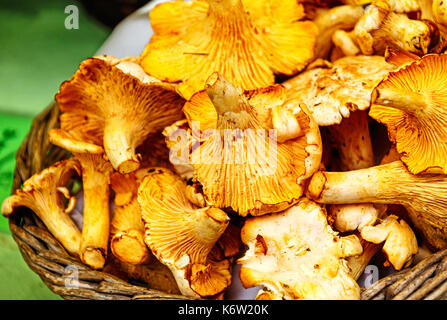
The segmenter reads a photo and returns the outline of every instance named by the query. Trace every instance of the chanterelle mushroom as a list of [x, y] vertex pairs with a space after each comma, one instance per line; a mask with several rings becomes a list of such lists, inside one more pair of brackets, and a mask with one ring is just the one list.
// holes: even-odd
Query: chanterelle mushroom
[[392, 72], [377, 86], [372, 95], [372, 106], [369, 114], [373, 118], [387, 126], [390, 140], [396, 143], [397, 150], [401, 155], [401, 159], [407, 166], [410, 172], [417, 174], [423, 172], [436, 172], [447, 173], [447, 118], [447, 109], [444, 101], [447, 93], [446, 81], [447, 55], [437, 55], [431, 54], [401, 67], [398, 71]]
[[249, 247], [244, 256], [237, 261], [241, 265], [240, 276], [242, 284], [247, 288], [255, 286], [262, 286], [266, 288], [258, 297], [266, 299], [359, 299], [360, 289], [355, 280], [348, 275], [349, 271], [345, 258], [362, 253], [362, 247], [357, 237], [353, 235], [345, 237], [341, 237], [328, 226], [325, 211], [318, 205], [304, 197], [299, 203], [283, 212], [247, 219], [241, 233], [242, 241]]
[[324, 8], [317, 9], [315, 13], [311, 18], [318, 28], [319, 32], [315, 48], [315, 58], [320, 58], [327, 59], [330, 51], [333, 45], [331, 40], [335, 32], [342, 30], [351, 30], [363, 14], [364, 10], [362, 6], [354, 5], [346, 5], [344, 6], [338, 6], [328, 9]]
[[142, 220], [142, 215], [140, 206], [137, 199], [138, 186], [148, 170], [143, 168], [125, 175], [116, 172], [111, 175], [111, 186], [115, 193], [115, 197], [114, 201], [116, 206], [111, 223], [110, 238], [110, 247], [113, 254], [122, 261], [131, 264], [139, 264], [148, 262], [151, 256], [151, 254], [144, 241], [144, 224]]
[[339, 151], [342, 170], [352, 170], [373, 165], [373, 154], [368, 125], [367, 113], [363, 111], [369, 108], [371, 100], [371, 93], [374, 88], [395, 66], [388, 64], [382, 56], [356, 56], [354, 57], [344, 57], [325, 67], [318, 67], [307, 71], [283, 83], [283, 85], [287, 90], [287, 103], [295, 103], [302, 102], [309, 108], [317, 124], [321, 126], [329, 126], [331, 133], [330, 138]]
[[181, 111], [184, 101], [176, 92], [173, 85], [167, 84], [147, 75], [138, 64], [128, 61], [124, 61], [111, 57], [94, 57], [83, 61], [71, 80], [63, 83], [56, 97], [60, 110], [62, 114], [60, 118], [61, 128], [52, 130], [54, 136], [60, 136], [53, 142], [65, 141], [61, 148], [70, 143], [92, 153], [100, 153], [103, 147], [106, 154], [114, 168], [122, 173], [127, 173], [136, 170], [140, 164], [139, 156], [135, 153], [135, 149], [142, 144], [148, 135], [162, 130], [166, 126], [184, 117]]
[[185, 190], [186, 186], [182, 179], [166, 169], [158, 168], [153, 168], [143, 180], [139, 188], [138, 198], [142, 211], [142, 216], [145, 226], [145, 241], [157, 259], [170, 268], [176, 280], [182, 294], [193, 297], [211, 297], [223, 292], [231, 283], [230, 262], [226, 259], [216, 261], [210, 254], [216, 243], [224, 232], [228, 225], [229, 219], [226, 213], [219, 209], [210, 207], [200, 208], [192, 204], [187, 198]]
[[195, 93], [203, 89], [207, 78], [214, 72], [219, 72], [244, 91], [275, 84], [274, 74], [292, 75], [303, 69], [313, 56], [315, 40], [318, 30], [311, 21], [299, 21], [304, 15], [303, 6], [294, 0], [255, 1], [251, 0], [195, 0], [190, 2], [176, 1], [160, 4], [149, 13], [154, 35], [141, 56], [141, 64], [147, 73], [168, 82], [183, 82], [179, 89], [187, 100]]
[[414, 226], [420, 231], [430, 246], [438, 249], [447, 247], [447, 215], [445, 209], [447, 205], [447, 176], [438, 174], [423, 174], [415, 175], [410, 173], [401, 161], [396, 161], [391, 163], [370, 168], [345, 172], [317, 172], [312, 178], [308, 186], [307, 195], [319, 203], [334, 204], [367, 203], [400, 204], [405, 207]]
[[392, 1], [388, 4], [386, 1], [378, 0], [366, 8], [364, 14], [357, 23], [353, 31], [353, 35], [363, 54], [370, 55], [375, 53], [382, 54], [388, 45], [402, 50], [411, 52], [419, 55], [426, 54], [430, 45], [434, 30], [430, 24], [424, 21], [410, 19], [405, 13], [397, 13], [401, 10], [406, 10], [404, 6], [400, 6], [398, 1]]
[[362, 238], [368, 241], [378, 244], [384, 242], [382, 250], [386, 254], [387, 259], [396, 270], [400, 270], [402, 267], [406, 267], [410, 265], [414, 256], [418, 251], [418, 245], [416, 237], [409, 225], [402, 219], [399, 220], [397, 216], [391, 215], [387, 217], [380, 223], [374, 226], [365, 226], [361, 231]]
[[[186, 140], [171, 146], [171, 159], [183, 149], [194, 169], [194, 179], [202, 185], [206, 203], [219, 208], [231, 208], [242, 216], [249, 214], [257, 215], [284, 210], [298, 200], [302, 194], [304, 181], [312, 175], [319, 167], [322, 150], [321, 139], [318, 127], [309, 114], [305, 105], [293, 104], [285, 104], [285, 89], [278, 85], [243, 93], [218, 74], [214, 74], [209, 78], [206, 90], [195, 94], [185, 105], [184, 111], [189, 123], [192, 137], [196, 138], [196, 144]], [[180, 135], [175, 135], [169, 139], [176, 142]]]
[[79, 252], [81, 261], [95, 269], [102, 269], [107, 259], [110, 220], [109, 199], [110, 188], [109, 186], [110, 180], [110, 176], [113, 170], [112, 165], [104, 157], [104, 153], [102, 148], [95, 149], [91, 148], [84, 142], [70, 139], [66, 132], [59, 129], [55, 129], [49, 131], [49, 139], [52, 143], [64, 148], [73, 153], [76, 160], [80, 163], [82, 174], [83, 193], [84, 197], [83, 215], [81, 243]]
[[[42, 221], [51, 233], [65, 248], [72, 255], [78, 256], [79, 252], [81, 237], [81, 233], [74, 221], [70, 218], [69, 213], [74, 207], [76, 198], [70, 195], [69, 191], [66, 187], [67, 182], [75, 175], [80, 175], [80, 165], [76, 160], [71, 159], [58, 162], [53, 165], [34, 175], [24, 182], [23, 187], [15, 191], [14, 194], [4, 200], [1, 209], [3, 216], [8, 217], [14, 213], [20, 207], [27, 207], [33, 211]], [[69, 198], [68, 206], [66, 209], [63, 198]]]
[[349, 117], [351, 111], [368, 109], [370, 106], [371, 93], [375, 86], [385, 77], [388, 72], [392, 71], [395, 67], [387, 63], [383, 57], [379, 56], [355, 56], [353, 57], [345, 57], [338, 60], [326, 67], [319, 67], [306, 71], [295, 77], [286, 81], [282, 85], [287, 89], [287, 101], [295, 103], [304, 103], [310, 110], [318, 125], [325, 126], [340, 124], [343, 118]]

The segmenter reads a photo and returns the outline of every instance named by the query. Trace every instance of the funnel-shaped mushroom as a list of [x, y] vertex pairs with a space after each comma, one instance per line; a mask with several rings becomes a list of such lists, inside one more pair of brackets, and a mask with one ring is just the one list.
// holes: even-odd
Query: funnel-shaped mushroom
[[[67, 183], [72, 176], [80, 174], [80, 167], [78, 162], [72, 159], [68, 159], [57, 163], [34, 175], [24, 182], [23, 187], [15, 191], [14, 194], [4, 200], [1, 209], [3, 216], [8, 217], [14, 213], [20, 207], [26, 207], [32, 210], [42, 221], [48, 229], [51, 234], [61, 243], [70, 254], [78, 256], [79, 252], [81, 237], [81, 233], [74, 221], [70, 218], [69, 213], [74, 207], [76, 199], [74, 196], [70, 197], [69, 191], [66, 187]], [[66, 209], [63, 198], [69, 198], [68, 206]]]
[[181, 111], [184, 101], [175, 91], [173, 86], [159, 81], [145, 74], [142, 68], [135, 63], [110, 57], [90, 58], [82, 62], [78, 70], [71, 80], [63, 83], [56, 97], [62, 115], [60, 116], [61, 129], [54, 129], [53, 134], [61, 138], [54, 141], [71, 141], [75, 146], [82, 142], [82, 150], [88, 149], [92, 153], [100, 153], [103, 147], [106, 154], [114, 168], [123, 173], [131, 172], [137, 169], [140, 164], [139, 156], [134, 150], [143, 143], [147, 136], [158, 131], [183, 117]]
[[[171, 147], [171, 153], [177, 154], [176, 150], [184, 150], [194, 169], [194, 177], [202, 186], [206, 203], [219, 208], [230, 208], [244, 217], [248, 214], [257, 215], [284, 210], [298, 200], [302, 194], [304, 181], [318, 169], [320, 163], [322, 150], [321, 139], [318, 127], [304, 105], [293, 104], [285, 105], [285, 89], [278, 85], [243, 93], [218, 74], [214, 74], [208, 80], [207, 89], [196, 94], [185, 104], [184, 111], [188, 119], [192, 137], [196, 139], [194, 143], [182, 141]], [[176, 141], [179, 136], [169, 137], [171, 141]]]
[[445, 209], [447, 205], [447, 176], [436, 174], [426, 174], [414, 175], [409, 172], [401, 161], [396, 161], [391, 163], [370, 168], [346, 172], [318, 172], [312, 178], [308, 186], [307, 195], [318, 202], [330, 204], [371, 203], [400, 204], [405, 207], [414, 226], [419, 230], [430, 245], [435, 248], [447, 248], [447, 215]]
[[142, 216], [145, 226], [145, 241], [157, 259], [170, 268], [176, 280], [182, 294], [193, 297], [210, 297], [222, 292], [231, 284], [230, 264], [228, 260], [214, 261], [210, 258], [210, 253], [216, 243], [224, 232], [228, 225], [229, 219], [225, 212], [219, 209], [209, 207], [199, 208], [188, 201], [186, 193], [186, 184], [177, 176], [167, 169], [152, 168], [139, 186], [138, 198], [142, 211]]
[[115, 193], [115, 207], [111, 225], [110, 236], [110, 247], [113, 254], [122, 261], [131, 264], [138, 264], [150, 262], [151, 254], [144, 241], [144, 225], [142, 218], [141, 209], [137, 199], [138, 186], [148, 170], [140, 169], [136, 171], [125, 175], [116, 172], [111, 175], [111, 186]]
[[214, 72], [221, 73], [241, 89], [248, 90], [275, 84], [274, 74], [292, 75], [303, 69], [312, 58], [317, 30], [312, 21], [298, 21], [304, 17], [303, 6], [294, 0], [279, 0], [264, 2], [249, 0], [195, 0], [191, 2], [177, 1], [160, 4], [150, 12], [150, 20], [154, 31], [154, 35], [141, 56], [141, 64], [147, 73], [168, 82], [183, 82], [179, 89], [187, 100], [196, 92], [203, 90], [207, 78]]
[[358, 238], [354, 235], [341, 237], [328, 226], [325, 211], [318, 205], [304, 197], [299, 203], [283, 212], [247, 219], [241, 233], [242, 241], [249, 246], [243, 257], [236, 261], [241, 265], [240, 276], [242, 284], [247, 288], [255, 286], [265, 287], [263, 299], [359, 299], [360, 289], [355, 281], [348, 275], [349, 271], [345, 258], [362, 253], [362, 247]]
[[401, 155], [401, 159], [407, 166], [411, 173], [418, 174], [422, 172], [447, 173], [447, 119], [446, 97], [447, 93], [446, 81], [447, 55], [427, 55], [420, 59], [405, 65], [395, 72], [391, 72], [375, 89], [372, 96], [372, 106], [369, 114], [373, 118], [387, 126], [390, 140], [396, 143], [396, 149]]

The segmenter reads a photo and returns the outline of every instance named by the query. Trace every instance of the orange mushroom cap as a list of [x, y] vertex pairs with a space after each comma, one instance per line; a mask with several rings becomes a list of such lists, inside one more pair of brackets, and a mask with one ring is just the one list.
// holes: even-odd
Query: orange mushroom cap
[[141, 64], [147, 73], [168, 82], [183, 82], [179, 89], [183, 96], [188, 100], [194, 93], [203, 89], [208, 76], [214, 72], [219, 72], [241, 88], [247, 90], [267, 86], [275, 82], [274, 74], [283, 74], [292, 75], [303, 69], [313, 56], [314, 45], [318, 30], [311, 21], [298, 21], [304, 17], [304, 11], [302, 5], [293, 0], [258, 1], [250, 0], [195, 0], [191, 2], [175, 1], [157, 5], [150, 13], [150, 19], [154, 34], [141, 56]]
[[61, 128], [50, 131], [50, 138], [53, 143], [65, 148], [69, 143], [80, 150], [85, 150], [96, 153], [101, 153], [103, 148], [113, 167], [123, 173], [134, 171], [140, 166], [139, 156], [135, 152], [136, 147], [143, 143], [148, 135], [158, 132], [166, 126], [183, 117], [181, 110], [184, 100], [176, 93], [173, 85], [163, 83], [152, 77], [146, 75], [140, 66], [133, 62], [110, 57], [93, 58], [83, 61], [71, 80], [63, 83], [56, 97], [60, 110], [62, 114], [60, 118]]
[[447, 79], [446, 75], [447, 69], [447, 55], [439, 55], [431, 54], [413, 62], [405, 64], [398, 71], [392, 72], [376, 87], [372, 95], [372, 105], [369, 113], [371, 117], [387, 126], [390, 140], [396, 143], [396, 148], [401, 156], [401, 160], [405, 163], [411, 173], [416, 174], [424, 172], [435, 172], [447, 174], [447, 102], [446, 98], [447, 92]]
[[160, 168], [152, 168], [139, 187], [138, 198], [142, 211], [142, 216], [145, 226], [145, 241], [159, 261], [170, 268], [176, 280], [182, 294], [193, 297], [210, 297], [220, 293], [231, 284], [230, 263], [226, 260], [214, 261], [210, 254], [215, 245], [228, 226], [229, 219], [225, 212], [219, 209], [210, 207], [200, 208], [188, 201], [186, 193], [186, 183], [178, 176], [166, 169]]
[[374, 88], [394, 67], [386, 62], [384, 58], [380, 56], [361, 56], [345, 57], [337, 60], [328, 67], [318, 67], [304, 72], [293, 78], [282, 83], [287, 90], [287, 101], [290, 103], [304, 103], [309, 109], [318, 125], [325, 126], [340, 124], [343, 118], [348, 118], [353, 111], [358, 110], [365, 110], [369, 108], [371, 93]]
[[247, 219], [241, 231], [242, 242], [249, 246], [243, 257], [236, 261], [242, 265], [240, 272], [241, 282], [245, 288], [260, 286], [265, 288], [270, 294], [265, 295], [261, 290], [259, 298], [274, 299], [358, 299], [360, 295], [360, 289], [354, 279], [348, 275], [349, 269], [345, 258], [362, 253], [362, 247], [358, 238], [354, 235], [340, 237], [328, 224], [325, 211], [320, 206], [304, 197], [296, 205], [283, 212], [259, 217], [252, 217]]
[[[248, 213], [257, 215], [284, 210], [295, 202], [303, 194], [303, 182], [318, 169], [321, 159], [322, 146], [319, 130], [305, 105], [292, 104], [285, 105], [285, 89], [278, 85], [243, 93], [220, 75], [214, 73], [209, 79], [206, 91], [197, 92], [185, 105], [184, 111], [189, 123], [189, 129], [196, 142], [181, 141], [176, 145], [183, 145], [190, 153], [190, 160], [194, 170], [193, 179], [202, 184], [205, 201], [210, 205], [220, 208], [230, 208], [245, 217]], [[177, 153], [171, 144], [171, 153]], [[176, 141], [176, 135], [170, 139]], [[277, 140], [272, 133], [276, 133]]]

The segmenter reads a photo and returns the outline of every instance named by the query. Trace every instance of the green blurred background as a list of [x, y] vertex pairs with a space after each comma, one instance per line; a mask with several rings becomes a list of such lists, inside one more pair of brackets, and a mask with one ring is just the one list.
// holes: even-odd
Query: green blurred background
[[[4, 200], [11, 192], [13, 172], [15, 164], [15, 153], [30, 127], [33, 118], [51, 102], [61, 82], [70, 78], [82, 60], [94, 54], [112, 31], [113, 26], [128, 14], [141, 5], [141, 1], [128, 1], [132, 5], [122, 6], [126, 1], [121, 0], [120, 6], [114, 7], [114, 0], [100, 1], [49, 0], [13, 1], [0, 0], [0, 187], [0, 201]], [[31, 271], [23, 260], [9, 232], [7, 219], [0, 216], [0, 299], [61, 299], [47, 288], [36, 274]], [[75, 5], [79, 10], [79, 29], [65, 29], [65, 21], [68, 15], [65, 11], [67, 5]]]

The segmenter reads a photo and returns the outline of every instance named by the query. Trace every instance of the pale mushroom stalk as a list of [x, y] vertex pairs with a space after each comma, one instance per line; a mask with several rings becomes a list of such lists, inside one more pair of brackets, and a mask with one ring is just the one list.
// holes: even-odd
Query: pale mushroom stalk
[[136, 171], [140, 164], [138, 155], [135, 152], [135, 144], [134, 137], [131, 130], [128, 130], [128, 125], [124, 123], [120, 123], [119, 121], [106, 121], [106, 124], [104, 128], [104, 148], [108, 151], [107, 155], [111, 163], [119, 172], [126, 173]]
[[415, 175], [410, 173], [401, 161], [395, 161], [391, 163], [374, 167], [346, 172], [318, 172], [312, 178], [308, 186], [307, 195], [319, 203], [334, 204], [365, 203], [400, 204], [408, 210], [410, 218], [415, 227], [420, 230], [429, 245], [435, 248], [443, 248], [447, 246], [447, 217], [445, 210], [447, 203], [447, 176], [438, 174], [423, 174]]
[[344, 56], [354, 56], [360, 53], [360, 49], [356, 44], [351, 34], [343, 30], [338, 30], [333, 34], [332, 39], [332, 41], [336, 47], [338, 47], [342, 52]]
[[62, 198], [68, 196], [65, 185], [73, 174], [80, 174], [80, 167], [77, 161], [70, 159], [55, 164], [34, 175], [24, 182], [22, 189], [16, 190], [14, 194], [4, 200], [1, 209], [3, 216], [9, 217], [20, 207], [27, 207], [33, 211], [42, 221], [49, 231], [62, 245], [69, 253], [75, 256], [79, 256], [79, 251], [81, 239], [81, 233], [73, 220], [69, 216], [68, 211], [73, 207], [74, 201], [74, 197], [70, 197], [68, 208], [66, 208]]
[[84, 195], [83, 224], [82, 235], [80, 249], [80, 257], [83, 262], [95, 269], [99, 269], [103, 268], [106, 261], [109, 237], [110, 215], [109, 209], [110, 175], [113, 169], [109, 162], [103, 160], [103, 155], [89, 154], [76, 154], [76, 157], [79, 161], [82, 167], [82, 176]]
[[319, 30], [319, 37], [318, 35], [315, 51], [315, 58], [321, 58], [325, 59], [327, 58], [331, 48], [331, 38], [337, 30], [351, 30], [363, 14], [364, 10], [362, 6], [354, 5], [346, 5], [342, 6], [338, 6], [330, 9], [319, 9], [313, 21], [317, 26]]
[[408, 90], [400, 90], [396, 88], [382, 87], [384, 88], [378, 87], [373, 92], [372, 97], [372, 101], [374, 101], [374, 104], [393, 107], [416, 115], [429, 109], [429, 98], [422, 93], [417, 92]]

